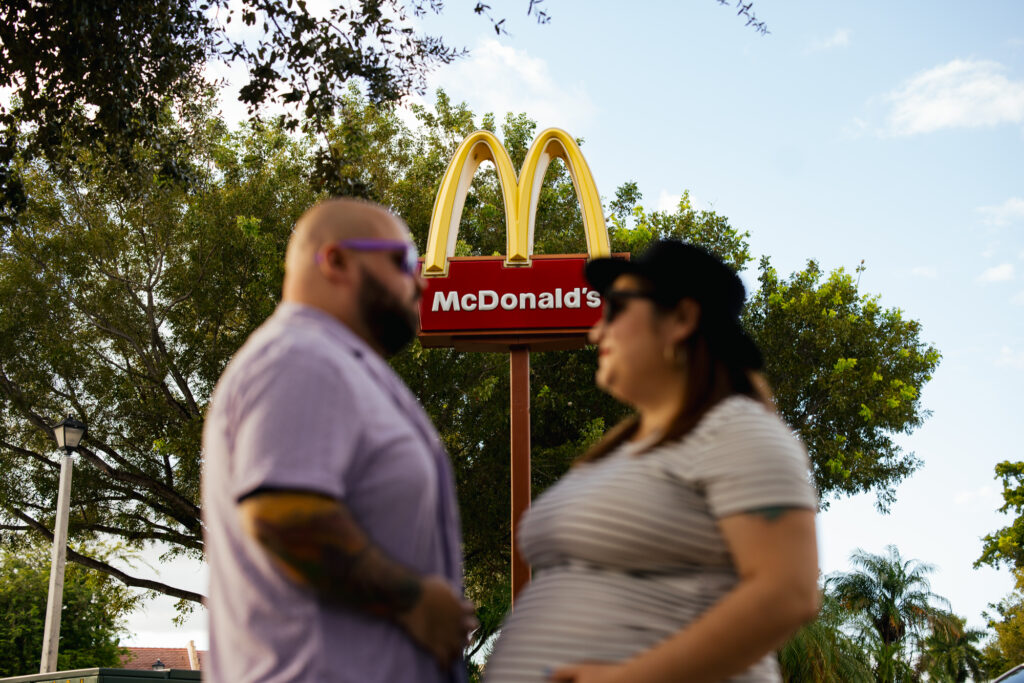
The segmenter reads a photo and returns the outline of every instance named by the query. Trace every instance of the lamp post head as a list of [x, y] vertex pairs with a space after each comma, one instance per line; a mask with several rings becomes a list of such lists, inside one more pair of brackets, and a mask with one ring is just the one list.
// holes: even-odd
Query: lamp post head
[[69, 453], [78, 447], [85, 433], [87, 428], [85, 424], [69, 416], [53, 427], [58, 447], [64, 449]]

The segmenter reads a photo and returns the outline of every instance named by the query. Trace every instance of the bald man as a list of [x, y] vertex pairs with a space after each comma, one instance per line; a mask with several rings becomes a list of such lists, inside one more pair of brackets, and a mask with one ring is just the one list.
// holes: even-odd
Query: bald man
[[466, 679], [460, 656], [474, 622], [472, 605], [462, 599], [459, 524], [452, 472], [444, 449], [420, 404], [384, 360], [410, 342], [418, 327], [418, 299], [423, 288], [414, 247], [404, 222], [378, 205], [337, 198], [315, 206], [298, 220], [287, 249], [282, 303], [236, 354], [215, 388], [204, 426], [203, 504], [206, 554], [209, 564], [210, 662], [205, 672], [208, 681], [230, 683], [253, 681], [333, 681], [359, 683], [453, 682]]

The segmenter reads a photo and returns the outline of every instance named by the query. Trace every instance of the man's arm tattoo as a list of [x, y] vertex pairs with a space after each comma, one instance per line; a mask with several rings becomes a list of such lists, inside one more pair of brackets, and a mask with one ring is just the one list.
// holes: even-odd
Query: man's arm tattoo
[[421, 596], [420, 578], [412, 571], [388, 558], [369, 541], [344, 504], [326, 499], [298, 494], [264, 494], [242, 502], [252, 506], [248, 513], [254, 536], [277, 560], [291, 579], [309, 588], [328, 601], [385, 617], [395, 617], [409, 610]]

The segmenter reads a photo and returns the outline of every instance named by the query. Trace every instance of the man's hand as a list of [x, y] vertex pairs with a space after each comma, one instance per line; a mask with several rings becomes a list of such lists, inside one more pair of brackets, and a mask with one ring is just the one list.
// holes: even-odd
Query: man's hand
[[437, 576], [429, 576], [422, 579], [420, 598], [410, 610], [398, 616], [397, 620], [417, 643], [433, 655], [442, 667], [447, 668], [458, 659], [466, 644], [470, 633], [479, 625], [474, 616], [474, 607], [471, 602], [461, 599], [452, 589], [446, 580]]
[[275, 559], [285, 574], [298, 584], [312, 589], [325, 601], [395, 621], [445, 668], [458, 658], [467, 642], [467, 634], [477, 627], [473, 605], [456, 594], [446, 580], [439, 576], [421, 577], [411, 570], [392, 560], [371, 543], [342, 502], [303, 492], [266, 492], [244, 499], [239, 507], [244, 527]]

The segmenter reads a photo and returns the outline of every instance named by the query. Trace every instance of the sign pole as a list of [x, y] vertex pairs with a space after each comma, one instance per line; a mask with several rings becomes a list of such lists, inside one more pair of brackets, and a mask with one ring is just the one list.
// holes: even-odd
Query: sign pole
[[519, 521], [522, 515], [529, 507], [531, 501], [530, 426], [529, 346], [512, 346], [510, 350], [510, 416], [511, 448], [511, 514], [512, 528], [511, 539], [512, 561], [511, 576], [513, 605], [517, 595], [530, 579], [530, 567], [517, 551], [517, 534]]

